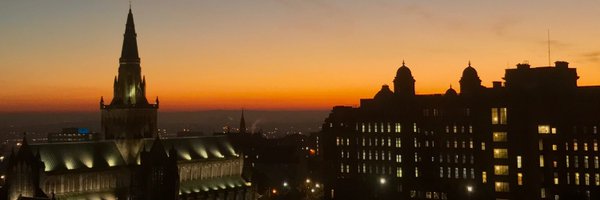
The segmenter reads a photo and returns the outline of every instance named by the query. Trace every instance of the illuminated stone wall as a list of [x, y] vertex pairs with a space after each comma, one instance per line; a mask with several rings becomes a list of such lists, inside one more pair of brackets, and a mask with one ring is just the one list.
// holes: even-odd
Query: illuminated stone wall
[[150, 138], [156, 135], [157, 129], [157, 107], [149, 107], [147, 108], [103, 108], [101, 112], [101, 125], [102, 131], [105, 135], [105, 139], [112, 139], [125, 138], [129, 139], [136, 138]]

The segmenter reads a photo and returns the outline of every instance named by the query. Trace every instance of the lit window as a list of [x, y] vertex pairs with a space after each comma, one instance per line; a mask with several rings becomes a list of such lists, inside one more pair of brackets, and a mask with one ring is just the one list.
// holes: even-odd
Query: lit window
[[397, 163], [401, 163], [402, 161], [402, 156], [400, 155], [396, 155], [396, 161]]
[[541, 188], [540, 192], [541, 194], [540, 193], [541, 197], [542, 198], [546, 198], [546, 192], [545, 188]]
[[493, 135], [493, 141], [496, 142], [506, 142], [507, 140], [507, 133], [505, 132], [494, 132]]
[[400, 123], [395, 123], [395, 131], [396, 133], [400, 133], [401, 131], [401, 127]]
[[577, 168], [578, 168], [579, 164], [578, 160], [579, 162], [578, 156], [574, 156], [574, 167]]
[[543, 142], [542, 140], [541, 140], [538, 141], [539, 150], [542, 151], [543, 149], [543, 145], [544, 147]]
[[396, 169], [396, 177], [402, 177], [402, 168], [398, 167]]
[[485, 150], [486, 149], [485, 146], [486, 148], [485, 142], [481, 142], [481, 150]]
[[364, 134], [365, 130], [365, 124], [363, 123], [361, 123], [361, 132], [363, 132]]
[[390, 133], [391, 131], [391, 125], [388, 121], [387, 126], [387, 132]]
[[593, 146], [593, 150], [596, 151], [598, 151], [598, 145], [596, 140], [594, 140]]
[[588, 156], [584, 156], [584, 168], [587, 168], [585, 169], [589, 168], [589, 164], [588, 161], [589, 157]]
[[495, 182], [495, 191], [498, 192], [507, 192], [511, 191], [509, 189], [509, 183], [507, 182]]
[[496, 108], [492, 108], [491, 110], [492, 120], [492, 124], [499, 124], [499, 120], [498, 111]]
[[457, 180], [459, 177], [459, 168], [455, 168], [455, 169], [454, 173], [455, 171], [454, 175]]
[[499, 123], [502, 124], [507, 124], [507, 108], [499, 108], [500, 112], [500, 119]]
[[565, 157], [565, 163], [567, 168], [569, 168], [570, 164], [569, 165], [570, 161], [569, 163], [569, 157], [567, 154]]
[[580, 184], [579, 174], [577, 171], [575, 174], [575, 184], [578, 185]]
[[550, 134], [551, 132], [550, 126], [548, 125], [538, 125], [538, 133], [541, 134]]
[[413, 123], [413, 132], [416, 133], [418, 132], [417, 128], [417, 124], [415, 123]]
[[396, 138], [396, 148], [400, 148], [401, 146], [401, 139], [400, 138]]
[[555, 172], [554, 175], [554, 184], [557, 185], [559, 184], [559, 180], [558, 173]]
[[517, 181], [518, 185], [523, 185], [523, 174], [522, 173], [518, 173], [517, 176]]
[[415, 177], [419, 177], [419, 172], [418, 167], [415, 167]]
[[517, 168], [522, 168], [522, 157], [521, 156], [517, 156]]
[[573, 151], [578, 151], [578, 145], [577, 140], [574, 140], [573, 143]]
[[589, 173], [585, 173], [585, 185], [590, 185], [590, 177]]
[[557, 145], [555, 144], [552, 145], [552, 150], [555, 151], [559, 150], [558, 149]]
[[509, 169], [507, 165], [495, 165], [494, 168], [494, 174], [497, 175], [508, 175], [508, 173]]
[[596, 173], [595, 176], [595, 184], [596, 186], [600, 186], [600, 174]]
[[374, 132], [377, 133], [378, 131], [378, 124], [376, 123], [374, 123]]
[[472, 138], [469, 142], [469, 148], [472, 149], [473, 149], [473, 142]]
[[482, 183], [487, 183], [487, 174], [484, 170], [482, 173]]
[[504, 159], [508, 157], [507, 149], [494, 149], [494, 158], [499, 159]]
[[539, 163], [540, 167], [544, 167], [544, 157], [545, 156], [541, 155], [539, 157]]
[[443, 167], [439, 167], [439, 172], [440, 178], [443, 178], [444, 176], [444, 168]]
[[599, 161], [598, 156], [595, 156], [594, 159], [594, 168], [598, 169], [600, 166], [598, 165], [600, 165]]

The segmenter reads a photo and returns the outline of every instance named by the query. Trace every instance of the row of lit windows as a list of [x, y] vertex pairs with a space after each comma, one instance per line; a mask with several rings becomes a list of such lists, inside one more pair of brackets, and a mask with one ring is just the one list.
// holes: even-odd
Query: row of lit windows
[[336, 137], [336, 146], [350, 146], [350, 139], [348, 138]]
[[[571, 178], [570, 173], [567, 172], [566, 174], [567, 184], [584, 185], [588, 186], [591, 185], [591, 178], [589, 173], [584, 173], [583, 176], [583, 183], [581, 183], [580, 173], [576, 172], [575, 174], [574, 172], [574, 179], [572, 184], [571, 182]], [[596, 186], [600, 186], [600, 174], [596, 173], [594, 177], [594, 185]], [[558, 175], [556, 172], [554, 175], [554, 184], [559, 184]]]
[[[392, 159], [392, 153], [389, 151], [388, 150], [386, 155], [386, 151], [368, 150], [362, 150], [361, 153], [358, 154], [357, 157], [360, 160], [380, 160], [384, 161], [386, 160], [391, 161]], [[395, 156], [399, 156], [401, 155], [397, 155]], [[344, 155], [343, 153], [342, 156]], [[387, 154], [387, 158], [386, 156]]]
[[[459, 148], [459, 142], [458, 140], [454, 140], [451, 146], [451, 141], [447, 140], [449, 141], [446, 141], [446, 148], [451, 148], [451, 147], [455, 148]], [[467, 148], [467, 141], [462, 141], [461, 140], [460, 145], [461, 143], [460, 148]], [[469, 139], [468, 148], [472, 149], [473, 147], [473, 140], [471, 139]]]
[[[446, 133], [467, 133], [466, 131], [467, 126], [460, 126], [460, 132], [459, 131], [459, 127], [456, 125], [451, 126], [447, 126], [445, 127]], [[470, 124], [468, 127], [468, 133], [474, 133], [473, 132], [473, 128]]]
[[[446, 156], [446, 162], [451, 163], [459, 163], [460, 158], [462, 157], [462, 162], [463, 164], [467, 163], [467, 156], [463, 154], [462, 156], [458, 155], [450, 156], [452, 155], [448, 154]], [[444, 162], [444, 157], [443, 155], [439, 155], [439, 162], [442, 163]], [[469, 163], [472, 164], [474, 164], [474, 156], [472, 155], [470, 155], [470, 159]], [[455, 159], [452, 159], [453, 158]]]
[[[578, 151], [579, 149], [579, 144], [576, 139], [574, 139], [572, 145], [573, 148], [571, 149], [574, 151]], [[594, 140], [593, 145], [592, 144], [593, 151], [598, 151], [598, 145], [597, 140]], [[588, 143], [586, 142], [584, 142], [583, 145], [583, 149], [584, 151], [588, 151], [589, 149]], [[568, 142], [566, 142], [565, 145], [565, 150], [567, 150], [568, 152], [570, 146]]]
[[379, 133], [377, 132], [385, 133], [383, 132], [392, 133], [400, 133], [402, 129], [401, 128], [401, 124], [399, 123], [391, 123], [389, 122], [385, 123], [381, 122], [379, 123], [375, 122], [373, 123], [361, 123], [359, 128], [359, 124], [356, 124], [356, 130], [361, 132], [364, 133], [372, 133], [370, 132]]
[[[448, 199], [447, 194], [443, 192], [426, 192], [411, 190], [410, 193], [410, 198], [413, 199], [423, 199], [421, 198], [430, 199], [439, 199], [444, 200]], [[424, 194], [426, 195], [423, 195]]]
[[[378, 147], [376, 146], [387, 147], [392, 147], [392, 138], [388, 137], [389, 138], [367, 138], [363, 137], [360, 141], [362, 143], [360, 143], [363, 147], [368, 146], [373, 146]], [[399, 138], [395, 138], [394, 143], [394, 147], [399, 148], [401, 147], [401, 139]]]
[[[369, 174], [387, 174], [391, 175], [394, 168], [390, 166], [373, 165], [369, 165], [365, 163], [362, 163], [358, 168], [358, 173]], [[402, 177], [402, 168], [398, 167], [397, 166], [395, 171], [396, 177]], [[340, 165], [345, 169], [343, 164]]]
[[[462, 171], [462, 177], [464, 179], [469, 179], [467, 178], [474, 179], [475, 177], [475, 172], [473, 168], [468, 168], [470, 169], [464, 168], [454, 168], [454, 172], [451, 167], [447, 167], [445, 171], [445, 168], [443, 167], [439, 167], [439, 173], [440, 178], [444, 178], [444, 176], [445, 174], [447, 178], [452, 178], [452, 174], [454, 174], [454, 178], [458, 179], [461, 178], [461, 176], [460, 172]], [[469, 173], [470, 177], [467, 177], [467, 171], [471, 172]]]
[[[573, 156], [573, 164], [574, 168], [579, 168], [579, 156]], [[583, 156], [583, 162], [584, 168], [589, 168], [589, 156]], [[596, 169], [600, 168], [600, 161], [598, 156], [594, 156], [594, 168], [596, 168]], [[571, 166], [570, 157], [571, 156], [567, 155], [565, 157], [565, 163], [567, 168], [569, 168]], [[543, 159], [543, 157], [539, 157], [542, 159]]]

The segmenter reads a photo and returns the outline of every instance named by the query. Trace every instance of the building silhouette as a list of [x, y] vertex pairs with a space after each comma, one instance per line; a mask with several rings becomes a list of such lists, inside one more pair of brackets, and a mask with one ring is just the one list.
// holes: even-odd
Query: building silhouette
[[25, 136], [21, 146], [17, 151], [13, 150], [7, 161], [5, 184], [0, 190], [0, 199], [16, 200], [15, 199], [143, 199], [169, 200], [182, 199], [256, 199], [250, 183], [242, 178], [243, 158], [233, 147], [226, 136], [194, 137], [185, 137], [162, 139], [157, 135], [157, 111], [159, 107], [158, 97], [155, 104], [150, 104], [146, 99], [145, 78], [141, 77], [140, 59], [138, 55], [136, 36], [131, 9], [129, 9], [118, 75], [114, 82], [114, 95], [110, 104], [105, 105], [102, 97], [100, 101], [102, 134], [106, 137], [100, 141], [70, 142], [61, 142], [41, 144], [30, 144]]
[[469, 64], [464, 70], [460, 79], [460, 94], [451, 87], [443, 94], [423, 95], [415, 94], [414, 85], [415, 81], [409, 68], [403, 64], [398, 70], [395, 78], [393, 91], [385, 84], [372, 99], [361, 99], [359, 107], [335, 106], [325, 121], [320, 134], [324, 164], [325, 199], [600, 199], [600, 167], [598, 146], [600, 119], [600, 86], [578, 86], [576, 68], [569, 68], [567, 61], [557, 61], [554, 66], [532, 68], [529, 64], [518, 64], [516, 68], [506, 69], [504, 82], [494, 81], [492, 87], [484, 87], [475, 69]]

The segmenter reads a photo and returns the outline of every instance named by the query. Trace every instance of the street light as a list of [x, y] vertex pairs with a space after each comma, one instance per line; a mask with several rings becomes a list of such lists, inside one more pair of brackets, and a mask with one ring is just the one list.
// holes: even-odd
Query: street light
[[310, 183], [311, 181], [311, 180], [307, 178], [306, 181], [306, 183]]
[[382, 179], [381, 177], [379, 181], [380, 183], [382, 185], [386, 184], [386, 179], [382, 177]]
[[287, 187], [288, 185], [288, 184], [285, 180], [283, 183], [283, 187]]
[[467, 194], [468, 199], [471, 199], [471, 195], [473, 192], [473, 186], [469, 185], [466, 186]]

